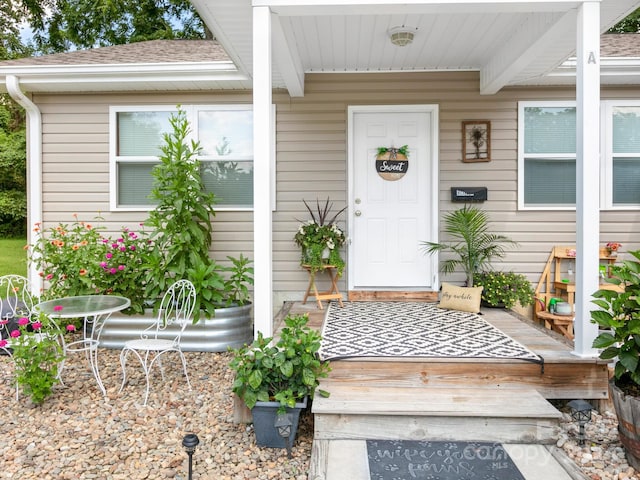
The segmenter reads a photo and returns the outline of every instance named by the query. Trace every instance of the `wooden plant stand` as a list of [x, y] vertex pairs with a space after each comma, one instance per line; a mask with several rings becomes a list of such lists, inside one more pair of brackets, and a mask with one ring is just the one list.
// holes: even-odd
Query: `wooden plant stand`
[[305, 304], [309, 296], [315, 297], [319, 309], [323, 310], [322, 301], [325, 300], [337, 300], [342, 308], [343, 306], [342, 295], [339, 291], [337, 284], [339, 277], [339, 275], [334, 265], [324, 265], [321, 270], [327, 273], [331, 282], [331, 288], [327, 291], [319, 292], [316, 285], [316, 272], [313, 271], [311, 265], [301, 265], [309, 273], [309, 283], [302, 303]]
[[537, 313], [538, 320], [544, 321], [545, 328], [550, 329], [559, 333], [572, 340], [574, 339], [573, 327], [574, 315], [559, 315], [553, 314], [547, 311], [541, 311]]

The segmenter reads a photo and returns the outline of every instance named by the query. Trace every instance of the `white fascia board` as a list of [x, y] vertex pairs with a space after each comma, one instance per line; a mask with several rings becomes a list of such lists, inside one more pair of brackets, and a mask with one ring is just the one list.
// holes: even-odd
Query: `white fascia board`
[[231, 62], [216, 62], [207, 64], [200, 63], [186, 64], [104, 65], [60, 66], [31, 66], [7, 67], [0, 70], [0, 85], [4, 85], [6, 76], [14, 75], [20, 78], [22, 87], [26, 89], [31, 89], [37, 86], [50, 85], [89, 85], [93, 83], [125, 83], [130, 84], [162, 82], [247, 81], [248, 77], [239, 73]]
[[114, 74], [149, 74], [173, 72], [185, 73], [202, 72], [238, 72], [232, 61], [223, 62], [196, 62], [174, 63], [128, 64], [96, 64], [74, 65], [36, 65], [8, 66], [0, 69], [0, 74], [9, 75], [43, 75], [50, 76], [73, 72], [73, 75]]
[[[601, 64], [600, 73], [601, 77], [610, 77], [636, 75], [640, 77], [640, 57], [607, 57], [601, 59]], [[575, 58], [571, 58], [563, 63], [560, 67], [545, 75], [545, 77], [553, 78], [564, 77], [571, 77], [575, 79], [576, 75], [577, 62]], [[637, 78], [634, 83], [639, 83]]]
[[512, 40], [504, 43], [502, 48], [496, 51], [486, 66], [481, 69], [480, 76], [480, 94], [489, 95], [496, 93], [510, 82], [525, 68], [536, 59], [560, 37], [575, 28], [576, 11], [572, 10], [558, 17], [556, 14], [548, 14], [541, 18], [541, 16], [531, 16], [528, 21], [517, 29], [517, 33]]
[[463, 11], [467, 13], [480, 12], [484, 13], [499, 12], [563, 12], [577, 7], [582, 1], [553, 0], [535, 1], [501, 0], [438, 0], [425, 2], [424, 0], [404, 0], [400, 2], [391, 2], [387, 0], [326, 0], [322, 1], [308, 0], [253, 0], [252, 6], [268, 6], [273, 13], [295, 16], [335, 15], [362, 15], [363, 11], [375, 13], [375, 15], [402, 14], [459, 13]]

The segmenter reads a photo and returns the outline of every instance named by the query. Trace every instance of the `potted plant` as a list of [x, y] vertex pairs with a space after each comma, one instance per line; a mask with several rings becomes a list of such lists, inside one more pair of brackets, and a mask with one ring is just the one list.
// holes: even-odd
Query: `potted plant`
[[526, 276], [512, 272], [485, 271], [474, 274], [474, 285], [483, 287], [481, 298], [483, 305], [491, 307], [511, 308], [517, 303], [524, 307], [533, 304], [535, 291]]
[[452, 273], [459, 267], [463, 267], [466, 277], [466, 286], [471, 288], [474, 284], [474, 275], [483, 269], [488, 267], [493, 259], [504, 257], [506, 245], [513, 245], [517, 243], [504, 236], [489, 232], [489, 222], [487, 213], [474, 206], [465, 205], [463, 208], [446, 213], [443, 218], [444, 226], [444, 234], [451, 238], [451, 242], [422, 242], [424, 251], [429, 254], [444, 252], [453, 252], [454, 258], [444, 260], [441, 264], [441, 270], [445, 273]]
[[628, 252], [635, 258], [612, 266], [612, 277], [606, 280], [623, 288], [615, 290], [601, 289], [594, 293], [593, 303], [601, 308], [591, 312], [591, 320], [600, 327], [600, 333], [593, 342], [593, 347], [601, 349], [599, 357], [605, 360], [614, 360], [614, 375], [610, 382], [610, 389], [619, 424], [618, 428], [620, 439], [626, 451], [629, 464], [636, 470], [640, 470], [640, 293], [640, 250]]
[[[234, 350], [232, 359], [229, 366], [236, 374], [232, 389], [252, 412], [257, 445], [284, 448], [293, 446], [300, 411], [306, 407], [308, 397], [312, 400], [321, 378], [326, 378], [330, 369], [329, 362], [319, 360], [317, 353], [320, 347], [321, 337], [319, 333], [307, 326], [309, 318], [305, 315], [288, 315], [284, 320], [285, 325], [275, 345], [272, 338], [264, 338], [261, 332], [253, 343]], [[287, 444], [282, 436], [277, 433], [275, 422], [278, 414], [289, 414], [292, 430]], [[328, 396], [328, 391], [318, 390], [319, 395]]]
[[614, 257], [618, 255], [618, 251], [622, 246], [622, 244], [618, 242], [608, 242], [606, 245], [607, 252], [609, 257]]
[[313, 273], [322, 269], [324, 265], [332, 265], [337, 268], [338, 276], [342, 274], [345, 264], [339, 249], [344, 245], [346, 238], [344, 233], [336, 223], [337, 217], [347, 209], [344, 207], [331, 217], [332, 204], [328, 198], [322, 207], [317, 199], [316, 204], [316, 212], [311, 208], [304, 199], [303, 202], [311, 216], [311, 220], [301, 223], [294, 237], [295, 242], [301, 249], [301, 265], [308, 265]]

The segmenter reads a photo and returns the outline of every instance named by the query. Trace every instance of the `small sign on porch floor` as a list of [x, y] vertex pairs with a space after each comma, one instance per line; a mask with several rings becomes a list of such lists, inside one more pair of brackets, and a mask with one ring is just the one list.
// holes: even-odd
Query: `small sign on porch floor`
[[366, 440], [370, 475], [371, 480], [456, 480], [471, 479], [494, 480], [525, 480], [522, 475], [500, 443], [474, 442], [408, 441], [383, 440]]

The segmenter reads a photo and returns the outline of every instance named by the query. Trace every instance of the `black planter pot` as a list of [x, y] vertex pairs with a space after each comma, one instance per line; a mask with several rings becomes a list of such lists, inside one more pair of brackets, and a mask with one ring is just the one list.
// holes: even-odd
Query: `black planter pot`
[[613, 378], [610, 382], [610, 390], [612, 397], [618, 420], [618, 429], [620, 440], [624, 447], [629, 465], [636, 470], [640, 470], [640, 398], [626, 395], [615, 383]]
[[286, 411], [290, 415], [291, 425], [291, 432], [287, 442], [279, 433], [275, 425], [278, 410], [280, 406], [279, 402], [257, 402], [255, 406], [251, 409], [253, 420], [253, 424], [256, 437], [256, 442], [258, 446], [277, 448], [286, 448], [290, 449], [294, 444], [298, 426], [300, 413], [307, 405], [307, 398], [305, 397], [304, 401], [296, 404], [296, 408], [287, 408]]
[[487, 308], [495, 308], [504, 309], [506, 308], [505, 304], [501, 303], [500, 303], [496, 305], [489, 304], [487, 301], [483, 300], [481, 300], [481, 306]]

